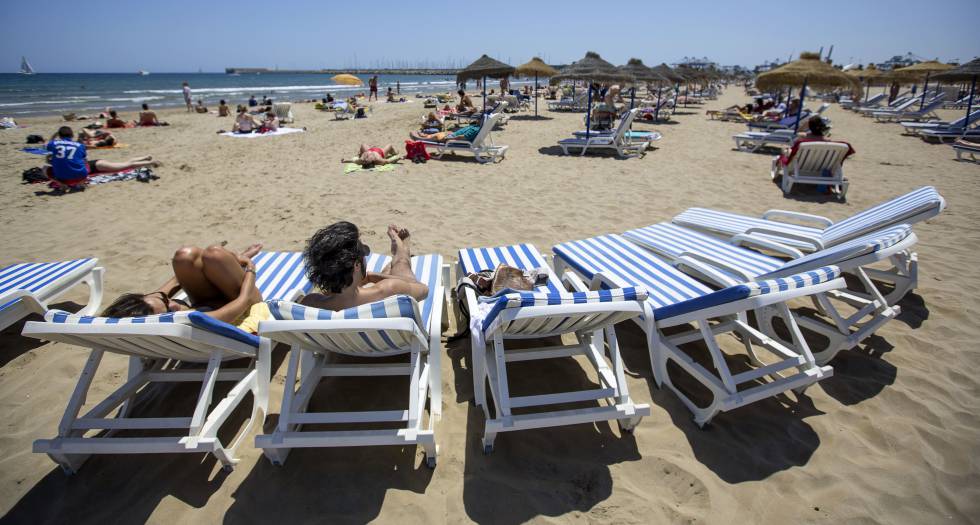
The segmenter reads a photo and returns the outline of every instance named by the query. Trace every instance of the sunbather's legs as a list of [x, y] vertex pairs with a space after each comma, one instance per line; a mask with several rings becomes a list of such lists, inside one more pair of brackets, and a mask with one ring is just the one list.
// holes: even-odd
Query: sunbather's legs
[[189, 296], [192, 304], [207, 304], [223, 300], [225, 295], [207, 279], [203, 271], [204, 263], [202, 257], [204, 250], [198, 247], [186, 246], [176, 251], [172, 260], [174, 274], [181, 287]]
[[398, 153], [396, 149], [395, 149], [393, 145], [389, 144], [384, 148], [385, 156], [388, 157], [399, 154]]
[[112, 162], [101, 160], [95, 161], [96, 172], [109, 172], [120, 171], [148, 166], [155, 167], [159, 165], [159, 161], [153, 161], [151, 156], [131, 159], [125, 162]]
[[[241, 291], [245, 273], [237, 255], [221, 246], [214, 245], [205, 249], [202, 254], [203, 270], [204, 275], [215, 288], [219, 289], [226, 300], [232, 300], [238, 297]], [[260, 296], [256, 298], [256, 302], [261, 300]]]
[[391, 247], [392, 259], [387, 268], [383, 272], [409, 280], [416, 281], [414, 273], [411, 268], [411, 261], [410, 234], [408, 230], [397, 226], [391, 223], [387, 228], [387, 233], [391, 241]]

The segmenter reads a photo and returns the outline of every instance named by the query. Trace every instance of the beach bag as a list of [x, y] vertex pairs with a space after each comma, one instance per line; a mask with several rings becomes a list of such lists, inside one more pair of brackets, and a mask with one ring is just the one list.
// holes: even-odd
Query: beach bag
[[549, 275], [546, 269], [537, 269], [526, 271], [501, 263], [494, 269], [471, 273], [459, 279], [453, 293], [460, 315], [459, 332], [447, 340], [452, 341], [467, 336], [470, 331], [470, 314], [465, 298], [465, 288], [472, 288], [477, 295], [489, 297], [500, 294], [523, 291], [532, 291], [537, 286], [542, 286], [547, 283]]
[[22, 171], [22, 181], [24, 184], [43, 183], [50, 181], [42, 169], [37, 167]]
[[418, 158], [418, 161], [426, 161], [431, 158], [426, 149], [425, 144], [419, 141], [412, 141], [408, 140], [405, 142], [406, 150], [406, 158], [409, 160], [415, 162]]
[[26, 144], [38, 144], [46, 142], [43, 137], [35, 134], [31, 134], [26, 137]]

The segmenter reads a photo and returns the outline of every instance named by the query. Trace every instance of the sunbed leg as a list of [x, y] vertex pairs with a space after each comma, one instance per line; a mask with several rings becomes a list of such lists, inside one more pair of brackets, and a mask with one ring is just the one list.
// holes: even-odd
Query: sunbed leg
[[483, 454], [487, 455], [491, 454], [494, 450], [494, 444], [496, 433], [485, 431], [484, 437], [483, 437], [481, 442], [483, 449]]

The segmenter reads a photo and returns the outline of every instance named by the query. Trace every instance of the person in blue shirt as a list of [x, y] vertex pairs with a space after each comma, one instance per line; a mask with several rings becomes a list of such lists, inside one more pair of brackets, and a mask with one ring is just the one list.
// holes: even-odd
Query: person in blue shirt
[[83, 186], [86, 179], [92, 174], [114, 172], [149, 166], [160, 165], [149, 156], [131, 159], [125, 162], [111, 162], [100, 160], [88, 160], [86, 146], [82, 142], [74, 140], [74, 132], [69, 126], [62, 126], [47, 145], [48, 157], [49, 162], [48, 175], [58, 187], [64, 186], [73, 187]]

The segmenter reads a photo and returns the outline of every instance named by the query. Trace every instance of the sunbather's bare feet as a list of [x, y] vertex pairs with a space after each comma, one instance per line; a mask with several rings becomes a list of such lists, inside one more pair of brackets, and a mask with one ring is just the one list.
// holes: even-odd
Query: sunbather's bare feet
[[241, 252], [242, 257], [251, 258], [258, 254], [263, 246], [260, 242], [249, 246]]
[[409, 239], [410, 241], [410, 233], [407, 229], [401, 228], [393, 224], [389, 224], [387, 231], [388, 236], [391, 240], [391, 251], [393, 256], [403, 250], [410, 254]]

